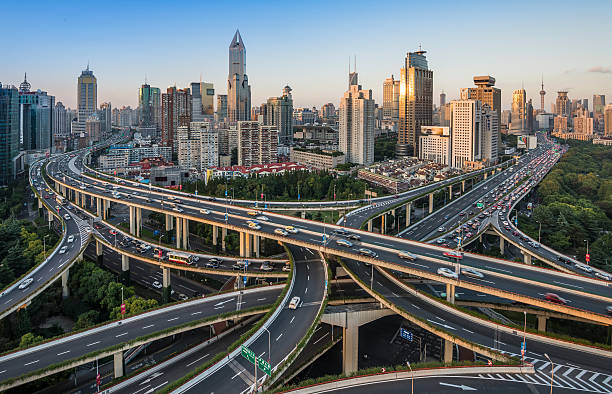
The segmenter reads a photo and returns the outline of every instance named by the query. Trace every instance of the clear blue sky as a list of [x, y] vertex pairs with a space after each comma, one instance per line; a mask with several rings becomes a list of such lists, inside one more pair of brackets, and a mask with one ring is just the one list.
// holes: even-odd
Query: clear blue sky
[[548, 110], [557, 90], [568, 89], [571, 98], [589, 98], [590, 107], [593, 93], [604, 93], [612, 102], [612, 53], [610, 49], [612, 2], [595, 0], [579, 5], [572, 1], [419, 1], [244, 1], [176, 1], [154, 1], [60, 2], [7, 0], [2, 4], [0, 82], [18, 85], [25, 70], [33, 87], [46, 90], [72, 108], [76, 102], [76, 79], [88, 61], [98, 80], [98, 102], [111, 101], [113, 106], [136, 105], [138, 88], [147, 74], [149, 83], [162, 89], [174, 84], [183, 87], [202, 78], [215, 84], [217, 93], [226, 93], [228, 65], [227, 49], [236, 28], [240, 28], [247, 50], [247, 70], [252, 88], [252, 105], [260, 105], [268, 96], [279, 95], [284, 84], [292, 86], [295, 106], [320, 106], [328, 101], [336, 104], [346, 89], [348, 57], [357, 54], [357, 70], [364, 88], [372, 89], [377, 102], [382, 102], [382, 81], [392, 73], [397, 77], [406, 52], [418, 49], [419, 43], [426, 50], [430, 67], [434, 72], [434, 102], [438, 103], [438, 94], [444, 89], [448, 99], [456, 98], [460, 87], [472, 86], [472, 75], [493, 74], [501, 90], [504, 108], [509, 106], [512, 90], [524, 87], [538, 109], [540, 76], [544, 74]]

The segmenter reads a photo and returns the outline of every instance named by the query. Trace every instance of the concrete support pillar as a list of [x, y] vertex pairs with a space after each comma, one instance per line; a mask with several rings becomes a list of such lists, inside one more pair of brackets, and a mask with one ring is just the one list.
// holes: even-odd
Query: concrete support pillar
[[523, 253], [524, 263], [530, 265], [532, 264], [532, 257], [529, 253], [521, 252]]
[[486, 171], [484, 174], [484, 178], [486, 181], [488, 173]]
[[367, 230], [370, 232], [372, 232], [373, 228], [373, 223], [371, 218], [367, 223]]
[[433, 211], [433, 201], [434, 203], [433, 196], [433, 192], [429, 194], [429, 213], [432, 213]]
[[67, 270], [63, 272], [61, 277], [62, 283], [62, 296], [63, 298], [67, 298], [70, 294], [69, 288], [68, 285], [69, 271], [67, 268]]
[[119, 378], [124, 376], [124, 362], [123, 351], [119, 351], [119, 352], [113, 354], [114, 362], [114, 376], [115, 378]]
[[405, 205], [406, 209], [406, 227], [409, 227], [411, 223], [411, 202], [409, 202]]
[[245, 246], [246, 242], [245, 239], [246, 233], [242, 232], [239, 232], [239, 245], [240, 245], [239, 249], [240, 257], [245, 257]]
[[104, 220], [106, 220], [110, 217], [111, 213], [111, 201], [109, 200], [103, 200], [104, 204]]
[[102, 264], [103, 260], [103, 244], [100, 242], [96, 240], [96, 250], [97, 262], [100, 266]]
[[135, 207], [133, 206], [129, 206], [129, 226], [130, 234], [132, 235], [136, 235], [136, 228], [135, 211]]
[[258, 258], [260, 257], [260, 236], [254, 235], [253, 238], [253, 249], [255, 257]]
[[304, 219], [306, 218], [306, 211], [302, 211], [301, 214], [301, 218]]
[[542, 315], [537, 315], [537, 328], [539, 332], [546, 332], [546, 329], [547, 317]]
[[166, 230], [166, 231], [170, 231], [173, 230], [174, 226], [173, 225], [173, 219], [171, 215], [169, 214], [165, 214]]
[[461, 190], [463, 194], [465, 191], [465, 180], [462, 180], [461, 183], [462, 187], [461, 185]]
[[212, 225], [212, 242], [214, 246], [217, 246], [218, 242], [217, 237], [218, 239], [218, 227], [214, 225]]
[[121, 268], [122, 266], [121, 275], [121, 283], [128, 285], [129, 285], [130, 281], [130, 271], [129, 256], [125, 255], [122, 255], [122, 263]]
[[381, 216], [381, 225], [380, 232], [381, 234], [385, 234], [386, 230], [386, 213]]
[[225, 228], [222, 228], [222, 251], [226, 252], [226, 242], [227, 232], [227, 228], [223, 227]]
[[358, 370], [358, 357], [359, 327], [356, 325], [351, 325], [343, 328], [343, 373], [348, 376], [350, 374]]
[[75, 192], [75, 205], [80, 206], [80, 200], [81, 194], [79, 192]]
[[454, 304], [455, 302], [455, 285], [453, 284], [446, 284], [446, 298], [447, 302]]
[[443, 360], [445, 364], [449, 364], [452, 363], [453, 359], [453, 351], [454, 343], [448, 340], [444, 340], [444, 360]]
[[449, 190], [449, 201], [451, 201], [453, 197], [453, 185], [450, 185], [448, 186]]
[[96, 213], [98, 217], [102, 217], [103, 215], [103, 211], [102, 213], [103, 208], [102, 206], [103, 200], [99, 197], [97, 197], [96, 200], [96, 206], [97, 210]]
[[501, 255], [504, 255], [505, 251], [505, 241], [503, 237], [500, 237], [499, 246]]
[[245, 256], [243, 256], [248, 258], [251, 257], [252, 245], [252, 235], [247, 233], [245, 233]]
[[50, 210], [48, 210], [48, 219], [49, 229], [51, 225], [51, 224], [53, 221], [54, 216], [52, 211]]
[[142, 210], [140, 207], [136, 207], [138, 208], [135, 208], [135, 220], [136, 232], [136, 236], [139, 237], [141, 236], [142, 220]]
[[172, 293], [171, 286], [171, 273], [169, 268], [166, 268], [162, 267], [162, 303], [167, 303], [170, 301], [171, 291]]
[[176, 217], [176, 248], [179, 249], [180, 249], [182, 244], [181, 240], [183, 232], [182, 231], [182, 225], [183, 223], [181, 218], [180, 217]]

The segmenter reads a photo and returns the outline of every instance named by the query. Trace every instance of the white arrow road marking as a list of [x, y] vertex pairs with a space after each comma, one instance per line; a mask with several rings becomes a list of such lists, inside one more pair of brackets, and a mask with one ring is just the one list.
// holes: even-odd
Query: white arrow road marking
[[159, 388], [167, 384], [168, 382], [169, 381], [165, 381], [165, 382], [151, 389], [146, 392], [145, 393], [145, 394], [149, 394], [153, 393]]
[[477, 389], [469, 386], [463, 385], [457, 385], [448, 383], [440, 382], [439, 383], [440, 385], [457, 388], [461, 389], [463, 391], [477, 391]]
[[235, 299], [233, 298], [223, 301], [220, 302], [216, 304], [213, 305], [215, 306], [219, 306], [232, 301]]
[[453, 327], [446, 324], [441, 323], [434, 321], [430, 319], [427, 319], [429, 322], [443, 327], [449, 329], [455, 330], [457, 329]]
[[153, 373], [148, 379], [142, 381], [139, 385], [147, 384], [148, 383], [152, 380], [164, 374], [162, 373], [164, 372], [155, 372], [157, 373]]

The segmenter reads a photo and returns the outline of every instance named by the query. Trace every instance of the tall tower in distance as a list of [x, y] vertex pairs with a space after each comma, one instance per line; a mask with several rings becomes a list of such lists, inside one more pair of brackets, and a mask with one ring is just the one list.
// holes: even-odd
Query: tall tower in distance
[[248, 78], [246, 74], [246, 49], [242, 39], [237, 29], [229, 48], [229, 62], [227, 106], [229, 121], [232, 122], [250, 120], [251, 100], [251, 88], [248, 82]]
[[542, 78], [541, 89], [539, 93], [541, 98], [541, 108], [540, 108], [544, 113], [544, 107], [545, 95], [546, 93], [544, 89], [543, 80], [543, 76]]
[[84, 123], [90, 115], [91, 115], [97, 110], [97, 80], [93, 73], [89, 68], [89, 63], [85, 71], [84, 69], [78, 78], [77, 91], [77, 97], [78, 121]]
[[443, 90], [440, 94], [440, 107], [444, 106], [446, 103], [446, 95], [444, 91]]

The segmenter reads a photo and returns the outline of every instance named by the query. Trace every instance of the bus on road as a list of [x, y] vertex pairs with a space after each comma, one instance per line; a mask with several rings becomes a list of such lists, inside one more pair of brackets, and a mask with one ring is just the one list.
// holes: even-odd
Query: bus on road
[[193, 258], [191, 254], [180, 252], [170, 252], [166, 255], [168, 256], [168, 261], [177, 263], [182, 264], [191, 265], [193, 262]]
[[60, 195], [56, 195], [56, 202], [61, 205], [64, 205], [66, 203], [66, 199], [64, 197]]

